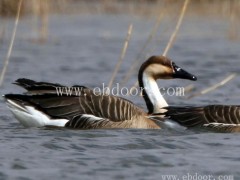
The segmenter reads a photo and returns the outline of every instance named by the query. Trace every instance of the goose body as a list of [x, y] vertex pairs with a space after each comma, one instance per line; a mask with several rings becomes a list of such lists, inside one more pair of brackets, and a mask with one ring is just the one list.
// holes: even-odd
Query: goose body
[[185, 107], [166, 107], [166, 112], [164, 112], [165, 116], [175, 121], [184, 126], [191, 128], [191, 127], [202, 126], [211, 130], [215, 130], [219, 132], [240, 132], [240, 106], [238, 105], [206, 105], [208, 106], [194, 107], [189, 106]]
[[[147, 118], [147, 114], [140, 108], [129, 101], [119, 97], [102, 95], [96, 96], [93, 91], [87, 88], [83, 88], [80, 96], [69, 96], [63, 93], [60, 97], [56, 94], [48, 94], [46, 91], [44, 94], [12, 95], [5, 95], [6, 101], [12, 112], [19, 121], [26, 127], [56, 126], [83, 129], [108, 128], [150, 128], [154, 129], [159, 128], [153, 121]], [[52, 86], [53, 90], [57, 87]], [[50, 88], [52, 84], [48, 84]]]
[[14, 82], [28, 91], [24, 94], [8, 94], [4, 95], [7, 104], [11, 111], [19, 122], [26, 127], [35, 127], [50, 126], [65, 127], [79, 129], [115, 128], [133, 128], [156, 129], [160, 129], [160, 126], [148, 117], [149, 114], [162, 112], [161, 108], [168, 105], [160, 93], [156, 81], [158, 79], [182, 78], [183, 79], [196, 80], [196, 77], [188, 73], [177, 66], [169, 59], [163, 56], [152, 56], [145, 62], [141, 66], [138, 77], [140, 88], [143, 92], [143, 96], [145, 100], [149, 112], [147, 113], [141, 108], [129, 101], [123, 98], [111, 95], [97, 94], [92, 90], [83, 86], [74, 86], [70, 88], [78, 88], [79, 92], [77, 95], [73, 94], [70, 95], [66, 92], [59, 95], [56, 90], [58, 88], [64, 88], [65, 86], [58, 84], [43, 82], [38, 82], [27, 79], [19, 79]]

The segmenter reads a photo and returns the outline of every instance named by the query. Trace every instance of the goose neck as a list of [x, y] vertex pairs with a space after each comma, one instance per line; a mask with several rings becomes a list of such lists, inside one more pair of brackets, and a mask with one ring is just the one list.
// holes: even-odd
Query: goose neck
[[166, 101], [162, 95], [157, 84], [156, 80], [150, 75], [144, 72], [143, 73], [139, 75], [139, 85], [142, 92], [143, 97], [145, 101], [149, 112], [148, 112], [149, 114], [154, 113], [159, 113], [164, 110], [160, 109], [169, 105], [167, 103]]

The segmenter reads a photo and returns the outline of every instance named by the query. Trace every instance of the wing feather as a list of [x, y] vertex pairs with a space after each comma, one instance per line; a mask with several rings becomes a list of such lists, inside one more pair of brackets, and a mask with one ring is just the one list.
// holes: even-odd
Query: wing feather
[[[25, 79], [18, 79], [15, 83], [28, 90], [27, 94], [22, 95], [16, 94], [9, 94], [5, 95], [5, 98], [9, 98], [13, 100], [17, 100], [23, 103], [28, 103], [35, 107], [39, 110], [42, 111], [53, 118], [63, 118], [71, 120], [78, 116], [82, 114], [87, 114], [106, 119], [110, 121], [118, 122], [126, 120], [130, 120], [133, 116], [135, 114], [141, 115], [145, 114], [142, 109], [138, 107], [131, 102], [123, 98], [109, 95], [94, 94], [92, 90], [87, 88], [83, 86], [72, 86], [75, 87], [81, 87], [80, 92], [78, 96], [73, 93], [75, 95], [70, 95], [66, 93], [62, 93], [61, 95], [57, 94], [56, 87], [64, 87], [63, 85], [43, 82], [36, 82], [31, 80]], [[128, 113], [124, 113], [125, 110]]]
[[207, 124], [204, 124], [203, 126], [211, 130], [213, 130], [219, 132], [223, 132], [227, 133], [234, 132], [240, 132], [240, 125], [238, 124], [232, 124], [216, 123], [211, 123]]
[[192, 127], [198, 125], [208, 124], [213, 123], [234, 124], [239, 124], [240, 122], [240, 106], [236, 105], [207, 105], [209, 106], [195, 107], [188, 106], [184, 107], [169, 107], [163, 108], [167, 110], [164, 114], [167, 117], [187, 127]]

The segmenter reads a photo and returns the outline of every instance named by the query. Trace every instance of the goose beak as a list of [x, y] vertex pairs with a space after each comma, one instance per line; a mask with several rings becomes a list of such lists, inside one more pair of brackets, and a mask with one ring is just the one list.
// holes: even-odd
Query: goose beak
[[187, 79], [189, 80], [196, 81], [197, 79], [197, 77], [195, 75], [191, 74], [179, 67], [175, 64], [173, 63], [172, 65], [174, 70], [173, 74], [173, 78]]

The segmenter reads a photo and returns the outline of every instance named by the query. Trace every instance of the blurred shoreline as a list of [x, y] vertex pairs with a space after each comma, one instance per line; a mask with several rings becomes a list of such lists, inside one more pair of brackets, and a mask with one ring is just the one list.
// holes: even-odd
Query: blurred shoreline
[[[21, 15], [39, 15], [49, 13], [49, 14], [53, 13], [56, 14], [60, 13], [69, 14], [98, 14], [102, 13], [113, 14], [121, 14], [125, 13], [144, 16], [147, 17], [154, 17], [158, 15], [161, 11], [165, 11], [168, 16], [180, 10], [184, 0], [133, 0], [129, 1], [125, 0], [90, 0], [92, 1], [84, 0], [43, 0], [23, 0], [23, 4], [22, 11]], [[191, 0], [187, 11], [187, 15], [207, 16], [220, 17], [229, 17], [234, 15], [239, 17], [240, 5], [240, 0], [230, 0], [226, 1], [220, 0]], [[16, 0], [0, 0], [0, 16], [4, 17], [8, 17], [15, 16], [17, 11], [18, 1]]]
[[[39, 35], [37, 42], [44, 42], [48, 40], [49, 28], [49, 20], [52, 15], [62, 15], [66, 16], [71, 15], [96, 15], [100, 14], [113, 15], [119, 15], [123, 14], [129, 16], [134, 16], [158, 21], [159, 18], [161, 22], [165, 20], [170, 24], [175, 24], [177, 19], [178, 19], [185, 0], [132, 0], [130, 1], [124, 0], [51, 0], [24, 0], [21, 9], [21, 18], [26, 17], [30, 17], [32, 20], [32, 25]], [[234, 41], [239, 40], [240, 18], [240, 0], [189, 0], [188, 6], [186, 11], [185, 18], [208, 18], [217, 19], [226, 22], [228, 27], [228, 38]], [[0, 0], [0, 19], [8, 21], [8, 18], [15, 18], [17, 11], [19, 0]], [[7, 32], [6, 28], [7, 24], [3, 22], [0, 31], [0, 45], [3, 38]]]

